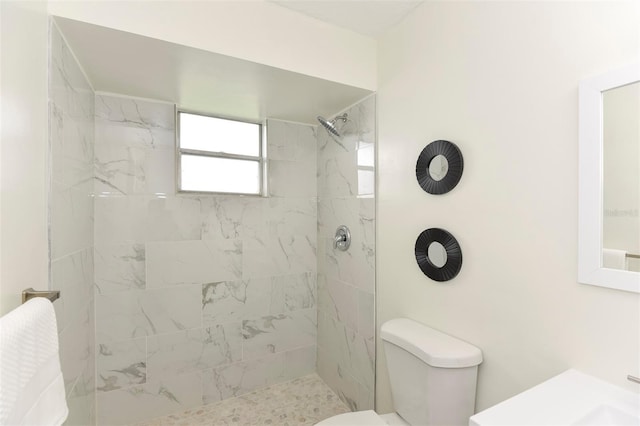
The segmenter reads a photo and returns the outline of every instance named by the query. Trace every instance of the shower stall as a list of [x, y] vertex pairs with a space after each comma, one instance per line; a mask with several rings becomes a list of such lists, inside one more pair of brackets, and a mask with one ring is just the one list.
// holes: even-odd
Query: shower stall
[[[112, 37], [116, 44], [167, 43], [57, 18], [51, 25], [50, 92], [51, 196], [51, 288], [62, 290], [63, 298], [56, 302], [62, 365], [70, 411], [69, 424], [129, 424], [238, 396], [257, 389], [316, 372], [352, 410], [373, 409], [375, 354], [375, 96], [364, 90], [346, 86], [331, 110], [318, 110], [302, 118], [291, 112], [254, 112], [252, 117], [240, 116], [238, 106], [228, 96], [212, 97], [210, 111], [205, 104], [139, 92], [131, 81], [114, 89], [100, 79], [98, 63], [83, 44], [90, 36]], [[267, 193], [262, 196], [176, 193], [175, 104], [207, 113], [261, 121], [266, 127]], [[347, 252], [334, 249], [334, 233], [340, 224], [350, 228], [352, 241]], [[329, 84], [310, 77], [290, 74], [288, 85]], [[318, 112], [337, 115], [333, 120], [314, 121]], [[234, 67], [241, 61], [233, 58], [217, 59]], [[215, 55], [201, 50], [188, 55]], [[116, 69], [128, 67], [124, 60]]]

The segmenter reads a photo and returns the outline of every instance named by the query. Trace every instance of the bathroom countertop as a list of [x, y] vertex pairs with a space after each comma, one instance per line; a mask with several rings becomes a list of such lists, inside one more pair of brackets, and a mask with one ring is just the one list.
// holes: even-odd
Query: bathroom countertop
[[565, 425], [640, 424], [640, 395], [626, 390], [576, 370], [570, 369], [530, 389], [472, 416], [469, 421], [469, 426], [506, 425]]

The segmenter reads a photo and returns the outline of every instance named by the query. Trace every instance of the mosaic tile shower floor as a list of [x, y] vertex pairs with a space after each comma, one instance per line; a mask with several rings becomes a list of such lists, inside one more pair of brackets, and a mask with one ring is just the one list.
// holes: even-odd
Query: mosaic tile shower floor
[[288, 382], [275, 385], [237, 397], [187, 410], [183, 412], [136, 423], [134, 426], [252, 426], [270, 425], [277, 426], [292, 426], [313, 425], [322, 420], [332, 416], [350, 411], [334, 392], [314, 373]]

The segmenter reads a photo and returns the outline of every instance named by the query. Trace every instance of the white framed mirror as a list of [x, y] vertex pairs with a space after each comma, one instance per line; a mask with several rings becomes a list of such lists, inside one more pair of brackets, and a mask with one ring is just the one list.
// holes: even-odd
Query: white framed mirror
[[578, 249], [578, 282], [587, 284], [640, 293], [640, 62], [599, 76], [581, 81], [579, 87], [579, 226]]

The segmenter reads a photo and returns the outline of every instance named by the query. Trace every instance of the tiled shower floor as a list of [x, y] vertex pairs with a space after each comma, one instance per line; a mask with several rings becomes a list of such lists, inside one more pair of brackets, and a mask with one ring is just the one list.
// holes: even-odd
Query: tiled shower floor
[[220, 425], [247, 426], [271, 425], [278, 426], [311, 425], [334, 415], [351, 411], [326, 384], [315, 373], [288, 382], [275, 385], [237, 397], [191, 409], [178, 414], [174, 414], [138, 423], [134, 426], [216, 426]]

